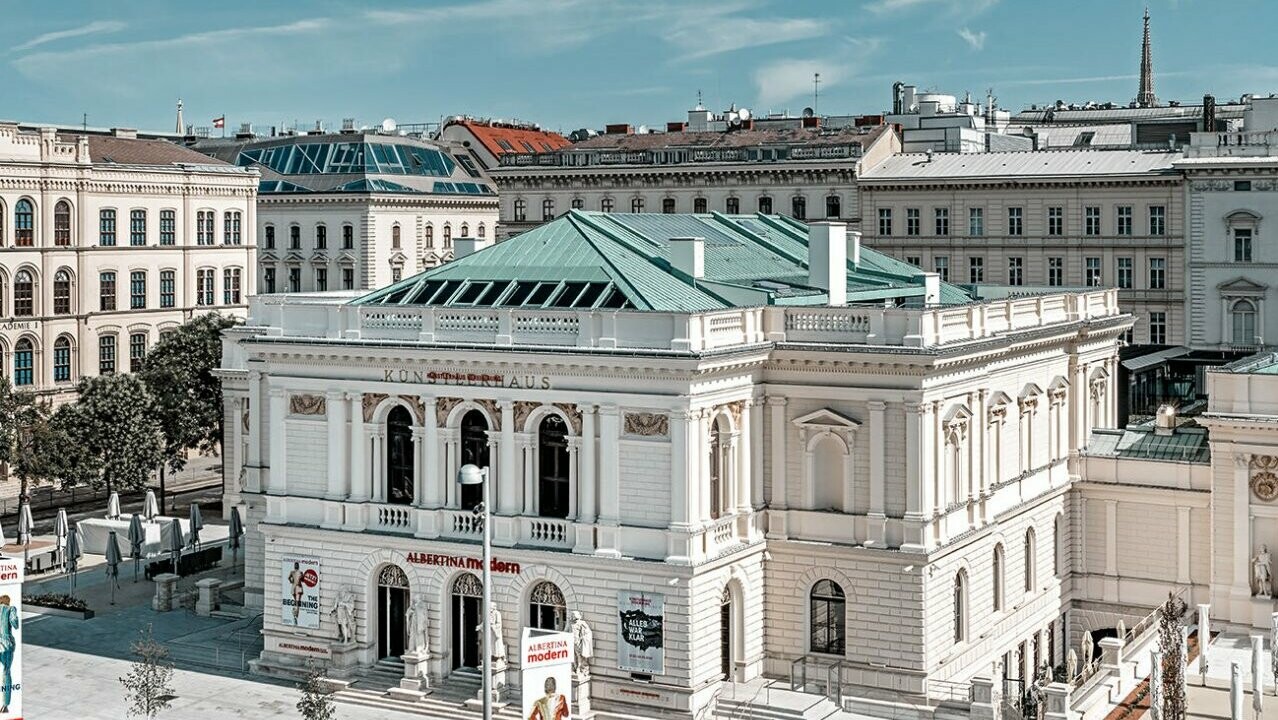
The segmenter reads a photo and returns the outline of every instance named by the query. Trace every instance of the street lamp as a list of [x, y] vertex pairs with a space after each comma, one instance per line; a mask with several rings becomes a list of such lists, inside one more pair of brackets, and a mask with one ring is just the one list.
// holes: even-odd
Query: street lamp
[[480, 517], [483, 535], [482, 566], [482, 626], [484, 630], [482, 641], [482, 704], [484, 720], [492, 720], [492, 647], [491, 628], [489, 624], [491, 600], [491, 557], [490, 496], [489, 467], [480, 468], [470, 463], [460, 466], [456, 482], [463, 486], [482, 484], [482, 503], [476, 510]]

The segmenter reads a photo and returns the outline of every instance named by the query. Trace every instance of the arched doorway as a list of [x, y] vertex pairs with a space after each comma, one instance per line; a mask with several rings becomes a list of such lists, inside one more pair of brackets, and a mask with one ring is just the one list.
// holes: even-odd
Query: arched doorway
[[456, 669], [465, 667], [476, 668], [481, 665], [482, 639], [479, 629], [482, 609], [482, 582], [472, 573], [464, 573], [454, 580], [451, 590], [452, 622], [452, 668]]
[[720, 619], [721, 676], [723, 680], [731, 681], [733, 676], [732, 668], [733, 660], [733, 617], [732, 598], [730, 588], [725, 587], [721, 598]]
[[539, 515], [543, 517], [566, 518], [569, 513], [569, 456], [567, 428], [562, 418], [555, 414], [549, 414], [541, 423], [539, 429]]
[[414, 491], [414, 472], [413, 468], [414, 452], [411, 415], [404, 406], [395, 406], [388, 415], [386, 433], [387, 442], [386, 495], [386, 502], [393, 504], [412, 504]]
[[[464, 414], [461, 422], [460, 437], [461, 464], [472, 464], [482, 469], [490, 466], [490, 452], [488, 436], [488, 422], [483, 413], [475, 408]], [[481, 484], [461, 485], [461, 505], [463, 509], [472, 510], [482, 502], [483, 488]]]
[[380, 572], [378, 579], [377, 625], [378, 629], [378, 658], [398, 658], [404, 654], [406, 634], [405, 615], [409, 602], [409, 581], [403, 570], [394, 565], [386, 565]]

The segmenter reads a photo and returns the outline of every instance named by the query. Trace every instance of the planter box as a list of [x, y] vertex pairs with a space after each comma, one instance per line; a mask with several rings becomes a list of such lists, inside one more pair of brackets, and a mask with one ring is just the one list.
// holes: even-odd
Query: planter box
[[95, 617], [94, 611], [90, 609], [83, 611], [41, 606], [29, 603], [24, 601], [23, 610], [38, 614], [72, 618], [74, 619], [87, 620]]

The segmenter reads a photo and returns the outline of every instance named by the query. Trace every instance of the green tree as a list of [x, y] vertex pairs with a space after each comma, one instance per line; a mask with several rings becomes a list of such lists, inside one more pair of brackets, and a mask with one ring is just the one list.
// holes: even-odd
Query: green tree
[[174, 696], [171, 684], [174, 672], [167, 648], [153, 638], [151, 625], [140, 633], [140, 638], [131, 645], [132, 652], [137, 657], [130, 672], [118, 680], [125, 688], [129, 715], [153, 720], [161, 711], [168, 709]]
[[324, 686], [320, 671], [312, 669], [306, 680], [299, 688], [302, 695], [296, 705], [297, 710], [304, 720], [336, 720], [336, 709], [330, 697], [331, 691]]
[[[83, 448], [88, 458], [78, 465], [90, 464], [101, 471], [89, 479], [91, 485], [105, 485], [106, 490], [136, 490], [146, 487], [150, 472], [161, 462], [164, 445], [163, 433], [153, 408], [152, 397], [139, 378], [125, 374], [84, 378], [79, 385], [80, 396], [73, 415], [68, 415], [67, 427], [72, 431], [71, 441]], [[64, 484], [70, 479], [64, 476]]]
[[160, 502], [162, 508], [165, 501], [165, 471], [178, 472], [186, 465], [186, 450], [194, 449], [207, 454], [216, 449], [222, 437], [223, 404], [221, 382], [213, 373], [221, 364], [221, 332], [237, 324], [235, 319], [210, 312], [195, 318], [163, 336], [147, 355], [140, 376], [154, 398], [154, 409], [164, 435], [163, 463], [160, 467]]
[[20, 497], [27, 498], [32, 484], [57, 477], [57, 458], [62, 449], [59, 445], [57, 432], [50, 422], [51, 413], [47, 404], [40, 402], [32, 393], [14, 390], [7, 378], [0, 377], [0, 460], [8, 464], [10, 471], [20, 481]]
[[60, 406], [52, 414], [48, 422], [52, 442], [48, 448], [52, 458], [50, 463], [54, 476], [59, 479], [64, 487], [79, 486], [94, 486], [102, 476], [101, 458], [91, 452], [80, 442], [80, 438], [87, 437], [91, 431], [83, 426], [84, 416], [78, 403], [67, 403]]

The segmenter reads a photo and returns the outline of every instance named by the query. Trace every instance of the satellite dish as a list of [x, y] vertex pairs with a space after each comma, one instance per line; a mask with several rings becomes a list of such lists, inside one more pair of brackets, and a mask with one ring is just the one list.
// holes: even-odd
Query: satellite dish
[[749, 120], [751, 116], [751, 113], [748, 108], [743, 107], [738, 111], [738, 115], [741, 121], [745, 122]]
[[814, 117], [815, 112], [812, 107], [804, 107], [802, 111], [802, 118], [810, 118]]
[[395, 131], [397, 127], [397, 124], [395, 120], [391, 118], [385, 118], [381, 124], [381, 129], [385, 132], [389, 133]]
[[649, 128], [645, 125], [640, 125], [637, 130], [637, 134], [647, 134], [650, 132]]

